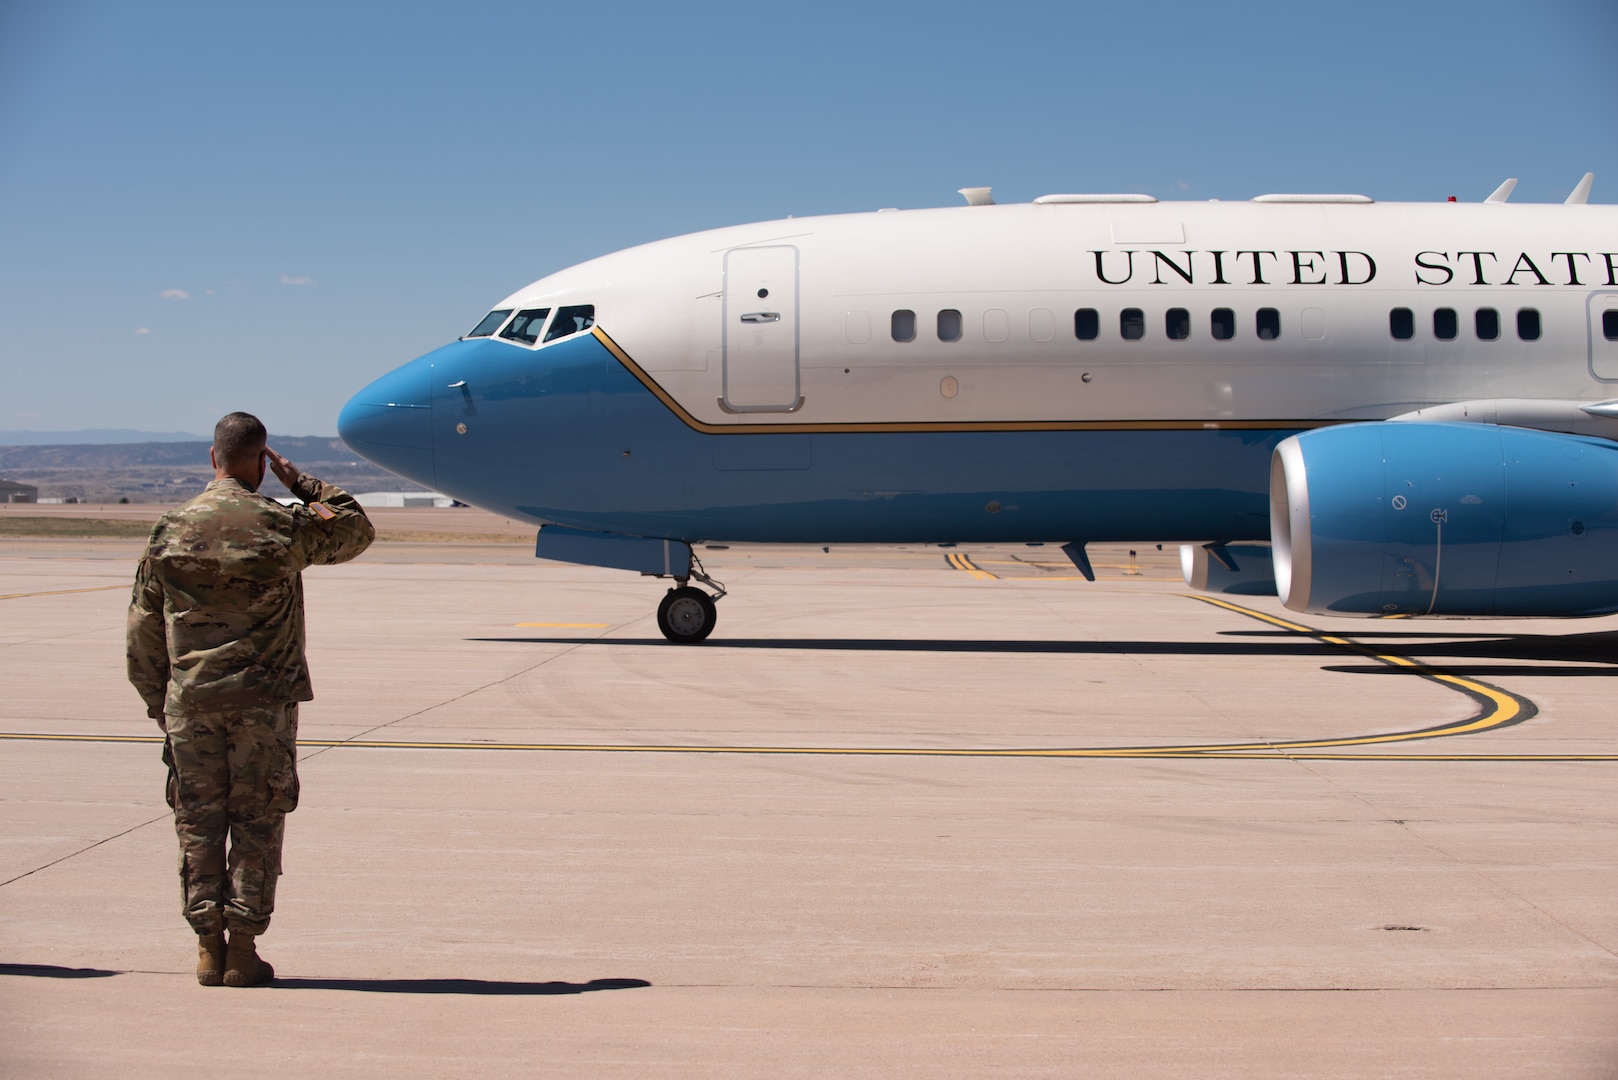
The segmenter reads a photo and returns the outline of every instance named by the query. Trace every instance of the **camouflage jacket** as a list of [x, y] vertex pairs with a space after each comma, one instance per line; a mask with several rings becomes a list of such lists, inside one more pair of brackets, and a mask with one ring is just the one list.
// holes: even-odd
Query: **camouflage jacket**
[[137, 571], [127, 623], [127, 674], [154, 717], [242, 705], [309, 700], [313, 695], [304, 655], [305, 639], [301, 570], [308, 565], [344, 563], [362, 553], [374, 539], [374, 528], [353, 496], [304, 472], [291, 489], [306, 505], [284, 506], [230, 478], [214, 480], [198, 497], [166, 513], [156, 524]]

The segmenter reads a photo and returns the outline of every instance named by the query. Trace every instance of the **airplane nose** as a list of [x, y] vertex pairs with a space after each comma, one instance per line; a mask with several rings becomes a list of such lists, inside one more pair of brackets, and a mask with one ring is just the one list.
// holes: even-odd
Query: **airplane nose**
[[430, 365], [418, 361], [404, 366], [378, 379], [354, 395], [342, 409], [338, 418], [338, 435], [352, 450], [385, 469], [429, 487], [435, 486], [432, 445]]

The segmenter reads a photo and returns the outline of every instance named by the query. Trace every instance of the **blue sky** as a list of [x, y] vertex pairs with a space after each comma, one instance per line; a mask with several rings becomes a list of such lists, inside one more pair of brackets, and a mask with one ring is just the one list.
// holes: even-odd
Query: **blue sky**
[[778, 216], [956, 204], [958, 187], [991, 184], [1002, 203], [1056, 191], [1145, 191], [1163, 198], [1244, 198], [1268, 191], [1359, 191], [1383, 200], [1480, 200], [1508, 175], [1522, 178], [1513, 201], [1561, 200], [1587, 169], [1598, 173], [1592, 202], [1618, 202], [1618, 80], [1610, 61], [1618, 20], [1613, 0], [1301, 3], [727, 3], [215, 3], [0, 2], [0, 430], [118, 428], [206, 433], [223, 411], [254, 410], [281, 434], [331, 434], [345, 398], [373, 377], [462, 333], [496, 300], [546, 273], [610, 250], [698, 229]]

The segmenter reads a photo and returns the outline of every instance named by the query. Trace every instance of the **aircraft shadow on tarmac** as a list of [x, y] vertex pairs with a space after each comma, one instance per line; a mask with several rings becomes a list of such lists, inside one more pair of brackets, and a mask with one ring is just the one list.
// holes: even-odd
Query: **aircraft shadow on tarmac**
[[[1438, 669], [1445, 675], [1479, 679], [1529, 675], [1535, 677], [1610, 677], [1615, 673], [1611, 667], [1565, 666], [1534, 667], [1521, 664], [1488, 665], [1464, 663], [1459, 664], [1443, 660], [1428, 659], [1422, 662], [1432, 669]], [[1393, 667], [1381, 664], [1362, 665], [1329, 665], [1321, 667], [1322, 671], [1337, 673], [1375, 675], [1410, 675], [1411, 669]]]
[[593, 979], [586, 983], [498, 981], [448, 978], [434, 979], [365, 979], [277, 977], [271, 985], [276, 988], [334, 990], [379, 993], [502, 996], [549, 996], [570, 995], [599, 991], [644, 988], [652, 986], [649, 981], [638, 979]]
[[[1337, 656], [1341, 649], [1300, 638], [1287, 643], [1243, 642], [1101, 641], [1007, 640], [799, 638], [710, 639], [696, 647], [704, 650], [733, 649], [898, 652], [1066, 654], [1082, 655], [1101, 654], [1236, 655], [1297, 655], [1301, 652]], [[624, 638], [554, 637], [467, 638], [472, 642], [545, 645], [585, 645], [615, 647], [671, 647], [663, 637]]]
[[[1555, 635], [1506, 635], [1471, 632], [1424, 633], [1417, 631], [1372, 631], [1341, 634], [1367, 646], [1380, 642], [1390, 652], [1444, 666], [1446, 672], [1475, 675], [1532, 674], [1539, 676], [1611, 676], [1618, 661], [1618, 633], [1606, 632]], [[1454, 660], [1548, 661], [1566, 664], [1582, 661], [1582, 666], [1554, 666], [1527, 668], [1517, 664], [1455, 664]], [[1298, 637], [1290, 631], [1254, 630], [1225, 633], [1247, 637], [1281, 639]], [[1383, 672], [1395, 670], [1378, 665], [1338, 669]]]
[[[889, 652], [1109, 655], [1341, 657], [1345, 648], [1289, 630], [1222, 631], [1219, 641], [1112, 641], [801, 638], [750, 638], [709, 640], [700, 649], [748, 649]], [[1564, 676], [1611, 675], [1618, 664], [1618, 632], [1559, 635], [1506, 635], [1467, 631], [1367, 631], [1333, 631], [1334, 635], [1362, 642], [1388, 642], [1387, 651], [1432, 661], [1451, 659], [1584, 662], [1592, 666], [1533, 668], [1531, 673]], [[544, 645], [584, 645], [614, 647], [669, 647], [664, 638], [634, 638], [535, 636], [467, 639], [473, 642]], [[1476, 673], [1525, 674], [1529, 668], [1492, 666]]]

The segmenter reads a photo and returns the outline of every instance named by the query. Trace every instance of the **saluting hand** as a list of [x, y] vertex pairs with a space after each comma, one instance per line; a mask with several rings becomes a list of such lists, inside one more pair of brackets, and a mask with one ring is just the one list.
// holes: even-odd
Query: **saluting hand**
[[267, 446], [264, 452], [270, 466], [276, 477], [290, 490], [300, 474], [299, 470], [286, 458]]

